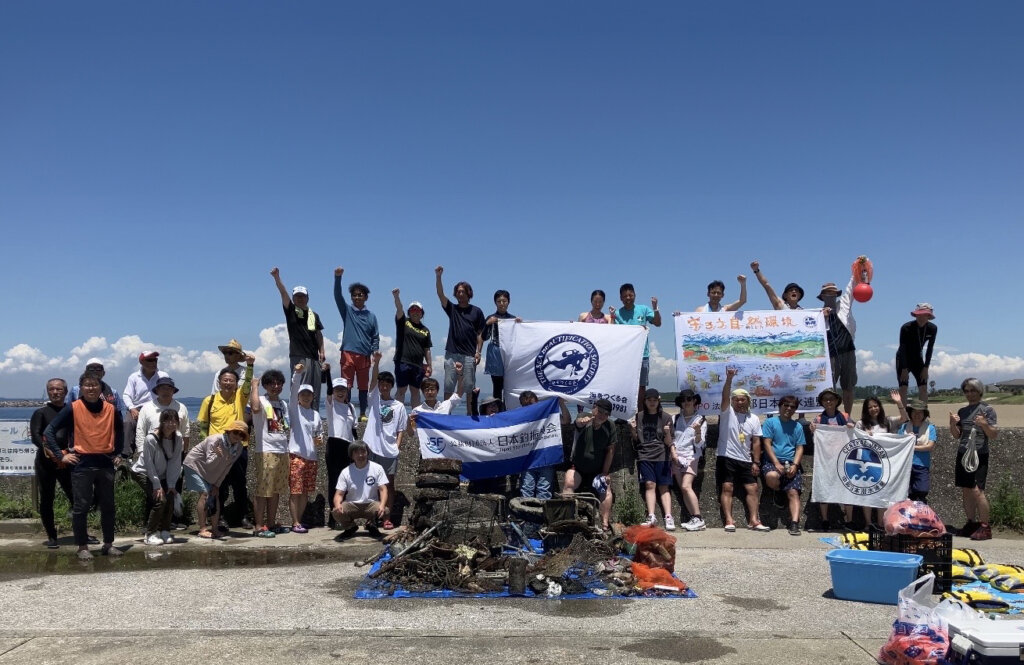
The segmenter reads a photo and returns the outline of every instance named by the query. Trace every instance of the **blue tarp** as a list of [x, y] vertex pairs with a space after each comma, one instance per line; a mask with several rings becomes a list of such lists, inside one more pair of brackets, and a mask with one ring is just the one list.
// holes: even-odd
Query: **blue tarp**
[[[508, 591], [479, 593], [449, 590], [409, 591], [398, 585], [392, 587], [370, 577], [374, 573], [386, 562], [390, 560], [390, 552], [374, 564], [355, 592], [354, 599], [406, 598], [508, 598], [513, 597]], [[560, 599], [585, 599], [630, 598], [697, 598], [697, 594], [691, 589], [678, 593], [669, 593], [625, 596], [620, 593], [616, 594], [614, 588], [610, 587], [607, 594], [601, 595], [589, 591], [581, 594], [563, 594], [556, 597]], [[528, 586], [525, 595], [516, 597], [537, 598], [546, 598], [544, 594], [535, 594]], [[541, 541], [531, 539], [530, 547], [539, 554], [542, 550]]]

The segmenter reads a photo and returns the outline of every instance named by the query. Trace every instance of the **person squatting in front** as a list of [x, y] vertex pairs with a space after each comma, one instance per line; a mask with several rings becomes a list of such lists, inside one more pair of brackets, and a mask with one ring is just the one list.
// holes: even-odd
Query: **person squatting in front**
[[380, 531], [377, 525], [387, 514], [389, 482], [383, 467], [369, 459], [370, 452], [365, 442], [357, 440], [350, 444], [348, 451], [352, 461], [339, 475], [336, 482], [332, 508], [333, 517], [343, 532], [334, 539], [340, 541], [354, 536], [358, 530], [357, 519], [365, 520], [366, 531], [373, 537], [380, 537]]

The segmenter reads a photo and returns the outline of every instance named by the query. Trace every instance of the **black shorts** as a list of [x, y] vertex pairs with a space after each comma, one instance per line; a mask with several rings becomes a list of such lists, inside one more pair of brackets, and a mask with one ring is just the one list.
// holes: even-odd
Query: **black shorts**
[[757, 484], [752, 471], [753, 463], [734, 459], [722, 456], [718, 456], [716, 460], [716, 477], [719, 484], [729, 483], [746, 485]]
[[403, 362], [397, 364], [396, 371], [396, 383], [397, 387], [406, 387], [410, 386], [419, 390], [420, 385], [425, 377], [424, 368], [420, 365], [415, 365]]
[[978, 468], [973, 472], [969, 472], [964, 469], [962, 463], [964, 451], [960, 448], [957, 453], [955, 467], [955, 486], [963, 488], [976, 488], [984, 490], [987, 478], [989, 456], [988, 452], [978, 452]]
[[[904, 370], [908, 370], [910, 375], [914, 377], [917, 386], [926, 385], [921, 379], [921, 377], [925, 369], [923, 362], [919, 358], [916, 362], [912, 359], [909, 363], [905, 361], [902, 354], [897, 353], [895, 362], [898, 381]], [[900, 385], [909, 385], [909, 376], [907, 382], [901, 382]]]

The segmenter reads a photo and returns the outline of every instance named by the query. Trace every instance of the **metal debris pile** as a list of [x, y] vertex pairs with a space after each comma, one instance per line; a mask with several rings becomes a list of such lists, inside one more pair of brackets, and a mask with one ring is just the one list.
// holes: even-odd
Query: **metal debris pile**
[[[605, 535], [596, 525], [597, 510], [592, 497], [576, 496], [525, 505], [514, 498], [510, 515], [503, 495], [465, 494], [451, 484], [461, 470], [458, 460], [422, 460], [416, 482], [420, 491], [409, 527], [404, 527], [385, 538], [385, 550], [356, 566], [381, 562], [369, 575], [363, 588], [389, 596], [400, 590], [414, 594], [444, 591], [459, 593], [526, 595], [528, 587], [535, 595], [551, 597], [582, 594], [625, 596], [679, 593], [680, 589], [644, 588], [634, 574], [633, 562], [620, 554], [634, 548], [619, 535]], [[543, 555], [539, 551], [529, 538], [543, 538]]]

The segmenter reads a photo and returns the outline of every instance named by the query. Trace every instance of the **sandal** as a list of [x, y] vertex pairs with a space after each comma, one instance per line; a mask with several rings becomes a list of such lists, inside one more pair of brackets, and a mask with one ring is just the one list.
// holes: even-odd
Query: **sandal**
[[253, 534], [255, 537], [264, 538], [273, 538], [277, 535], [267, 527], [263, 527], [254, 531]]
[[208, 539], [213, 539], [213, 535], [211, 531], [207, 529], [205, 529], [198, 532], [197, 535], [199, 538]]
[[392, 530], [395, 528], [392, 522], [388, 519], [389, 520], [385, 520], [381, 526], [382, 529], [387, 530]]
[[291, 527], [291, 532], [294, 533], [301, 534], [308, 533], [308, 529], [304, 525], [300, 524], [296, 524]]
[[724, 525], [724, 531], [728, 533], [732, 533], [736, 532], [736, 525], [731, 523], [729, 524]]

